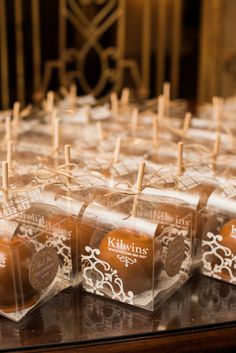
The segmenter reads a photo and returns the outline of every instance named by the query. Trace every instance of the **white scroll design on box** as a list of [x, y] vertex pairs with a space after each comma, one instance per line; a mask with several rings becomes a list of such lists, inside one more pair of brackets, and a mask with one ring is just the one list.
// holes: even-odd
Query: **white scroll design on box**
[[[48, 234], [46, 241], [41, 239], [39, 229], [29, 224], [24, 223], [20, 225], [20, 227], [17, 236], [24, 239], [29, 239], [34, 246], [37, 252], [38, 251], [42, 250], [45, 246], [52, 247], [56, 250], [60, 260], [61, 271], [62, 271], [64, 277], [70, 278], [71, 274], [72, 267], [71, 250], [69, 243], [71, 236], [70, 232], [62, 228], [56, 226], [51, 230], [51, 234]], [[38, 221], [39, 227], [41, 222], [43, 222], [43, 218]], [[37, 234], [39, 235], [37, 238]]]
[[204, 274], [218, 279], [225, 279], [221, 277], [224, 276], [225, 278], [225, 273], [227, 273], [228, 281], [233, 284], [236, 284], [236, 254], [233, 253], [231, 249], [220, 244], [222, 243], [223, 237], [222, 235], [216, 235], [208, 231], [207, 236], [208, 240], [203, 240], [203, 256], [202, 254], [203, 272]]
[[126, 295], [123, 286], [123, 282], [121, 278], [120, 279], [117, 273], [117, 270], [112, 269], [109, 263], [99, 259], [100, 251], [99, 249], [93, 249], [86, 245], [85, 250], [89, 255], [82, 255], [82, 276], [84, 281], [83, 285], [86, 291], [97, 294], [103, 296], [109, 292], [109, 297], [116, 300], [133, 305], [133, 299], [134, 295], [132, 291], [128, 291]]
[[128, 267], [130, 265], [134, 265], [132, 264], [137, 263], [137, 259], [133, 259], [129, 257], [125, 256], [117, 255], [117, 257], [120, 261], [121, 262], [125, 264], [125, 267]]
[[58, 227], [56, 227], [53, 232], [48, 238], [46, 242], [46, 246], [52, 247], [56, 250], [59, 257], [63, 259], [61, 266], [63, 274], [63, 276], [67, 276], [69, 280], [71, 274], [72, 268], [71, 249], [69, 244], [71, 244], [69, 242], [71, 238], [71, 232], [65, 229]]
[[0, 268], [5, 268], [6, 266], [6, 256], [4, 254], [0, 254]]

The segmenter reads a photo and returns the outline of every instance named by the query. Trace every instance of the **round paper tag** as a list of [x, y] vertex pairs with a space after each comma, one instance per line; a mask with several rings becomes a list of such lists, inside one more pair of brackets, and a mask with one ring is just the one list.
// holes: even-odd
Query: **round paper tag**
[[173, 277], [178, 274], [185, 256], [185, 245], [184, 240], [182, 236], [176, 236], [172, 241], [169, 246], [167, 251], [166, 264], [165, 269], [166, 267], [166, 272], [169, 277]]
[[48, 287], [53, 281], [57, 274], [59, 265], [59, 259], [57, 253], [55, 249], [51, 247], [46, 247], [38, 252], [33, 258], [30, 266], [29, 275], [29, 280], [32, 287], [37, 290], [42, 290]]

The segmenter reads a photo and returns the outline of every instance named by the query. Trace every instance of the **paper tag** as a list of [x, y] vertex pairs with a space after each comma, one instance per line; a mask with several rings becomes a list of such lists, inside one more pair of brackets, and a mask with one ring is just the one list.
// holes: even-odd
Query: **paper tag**
[[180, 270], [185, 257], [185, 245], [184, 240], [182, 236], [176, 236], [172, 241], [167, 249], [166, 262], [165, 266], [166, 272], [169, 277], [173, 277], [178, 274]]
[[45, 289], [52, 283], [56, 276], [58, 271], [59, 263], [59, 259], [56, 251], [51, 247], [46, 247], [38, 252], [33, 258], [31, 262], [29, 272], [29, 279], [31, 286], [35, 289], [40, 291]]
[[20, 152], [29, 152], [34, 153], [38, 155], [49, 156], [52, 154], [52, 148], [48, 147], [50, 146], [45, 146], [45, 144], [40, 144], [32, 143], [22, 142], [17, 145], [17, 151]]
[[232, 198], [236, 196], [236, 181], [232, 182], [228, 181], [224, 181], [220, 183], [219, 187], [221, 191], [221, 196], [224, 197], [228, 198]]
[[85, 162], [86, 167], [90, 170], [100, 170], [109, 168], [110, 164], [110, 162], [106, 159], [98, 158], [94, 158], [90, 159], [88, 158]]
[[120, 161], [112, 166], [111, 171], [113, 177], [121, 177], [137, 171], [139, 166], [139, 164], [142, 159], [140, 158], [129, 158], [121, 161]]
[[36, 187], [38, 188], [34, 188], [27, 190], [17, 191], [11, 190], [7, 196], [7, 200], [5, 201], [4, 202], [3, 195], [0, 205], [0, 218], [5, 218], [10, 219], [15, 217], [21, 213], [25, 211], [31, 207], [31, 203], [37, 201], [40, 197], [42, 191], [42, 187]]

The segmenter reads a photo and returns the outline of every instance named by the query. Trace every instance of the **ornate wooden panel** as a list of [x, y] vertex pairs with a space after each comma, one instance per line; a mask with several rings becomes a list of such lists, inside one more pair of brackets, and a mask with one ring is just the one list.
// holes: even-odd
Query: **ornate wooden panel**
[[235, 94], [236, 90], [236, 37], [234, 36], [236, 12], [236, 2], [233, 0], [202, 0], [202, 13], [200, 47], [199, 75], [198, 96], [199, 101], [210, 101], [214, 95], [219, 95], [225, 97]]
[[[61, 85], [68, 87], [71, 82], [76, 82], [81, 93], [91, 93], [103, 99], [113, 90], [119, 92], [124, 85], [130, 85], [142, 96], [149, 96], [151, 91], [151, 85], [156, 87], [154, 94], [159, 94], [162, 90], [163, 83], [166, 79], [166, 58], [168, 54], [171, 58], [168, 77], [172, 82], [173, 96], [178, 96], [181, 31], [182, 0], [31, 0], [0, 0], [0, 106], [7, 109], [16, 99], [24, 104], [32, 99], [33, 93], [44, 94], [49, 89], [58, 89]], [[132, 33], [134, 52], [129, 54], [130, 43], [127, 39], [135, 27], [139, 31]], [[170, 20], [173, 26], [168, 26]], [[171, 45], [166, 44], [171, 41]]]
[[8, 44], [7, 37], [6, 16], [6, 10], [5, 1], [0, 1], [0, 54], [0, 58], [1, 80], [1, 86], [2, 106], [5, 108], [7, 108], [9, 104], [9, 80], [8, 69], [9, 71], [8, 64]]
[[202, 3], [201, 28], [200, 45], [199, 79], [198, 92], [198, 98], [200, 102], [208, 100], [211, 100], [213, 95], [218, 95], [220, 90], [218, 78], [219, 78], [220, 63], [221, 29], [222, 21], [221, 23], [222, 0], [203, 0]]
[[[143, 49], [142, 72], [138, 67], [137, 63], [134, 59], [126, 57], [125, 53], [126, 41], [126, 1], [124, 0], [65, 0], [60, 0], [59, 13], [60, 20], [59, 31], [59, 36], [60, 54], [58, 60], [46, 62], [44, 80], [44, 90], [48, 89], [53, 69], [58, 68], [60, 80], [60, 84], [68, 87], [72, 81], [78, 81], [84, 93], [91, 93], [97, 96], [103, 96], [107, 83], [110, 83], [111, 89], [115, 91], [119, 92], [124, 83], [124, 76], [125, 70], [129, 70], [132, 77], [135, 88], [142, 93], [148, 92], [150, 63], [149, 62], [149, 45], [150, 37], [148, 29], [150, 21], [150, 7], [151, 1], [148, 0], [143, 3], [143, 25], [145, 29], [143, 32]], [[92, 50], [96, 55], [96, 59], [100, 64], [100, 73], [99, 78], [93, 87], [88, 81], [85, 68], [87, 58]], [[82, 39], [78, 47], [68, 48], [66, 44], [66, 34], [68, 23], [72, 24], [77, 33]], [[112, 42], [107, 46], [101, 45], [101, 39], [109, 30], [113, 30], [115, 26], [116, 34]], [[93, 4], [97, 6], [96, 11], [90, 19], [86, 7]], [[74, 62], [74, 70], [67, 70], [67, 64], [72, 61]]]

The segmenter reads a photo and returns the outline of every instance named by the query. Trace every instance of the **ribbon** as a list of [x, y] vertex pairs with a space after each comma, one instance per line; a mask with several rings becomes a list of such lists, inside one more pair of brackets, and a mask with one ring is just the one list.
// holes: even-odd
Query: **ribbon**
[[[81, 184], [79, 180], [87, 177], [97, 179], [101, 181], [102, 182], [103, 180], [100, 175], [95, 175], [96, 172], [92, 173], [84, 174], [74, 176], [70, 173], [78, 168], [77, 164], [72, 163], [68, 163], [66, 164], [60, 165], [60, 166], [54, 169], [46, 167], [41, 167], [37, 169], [35, 173], [36, 179], [40, 181], [44, 181], [47, 180], [46, 185], [54, 185], [63, 184], [70, 191], [71, 191], [73, 186], [79, 186], [81, 190]], [[55, 178], [57, 180], [48, 182], [49, 180]]]
[[76, 178], [72, 176], [70, 172], [76, 169], [77, 169], [77, 165], [73, 163], [67, 163], [69, 164], [64, 164], [59, 166], [56, 168], [55, 169], [46, 167], [47, 166], [39, 167], [35, 172], [35, 177], [39, 180], [47, 180], [58, 176], [62, 176], [68, 178], [69, 178], [72, 180], [76, 180]]
[[[91, 178], [96, 178], [105, 184], [106, 180], [101, 177], [101, 175], [93, 173], [83, 174], [74, 176], [73, 173], [78, 167], [78, 165], [73, 163], [63, 164], [56, 168], [41, 167], [36, 170], [35, 175], [38, 180], [46, 182], [46, 184], [62, 184], [70, 190], [73, 185], [79, 186], [81, 189], [81, 179], [88, 177]], [[147, 187], [151, 188], [164, 189], [168, 186], [168, 189], [174, 190], [179, 188], [181, 180], [181, 176], [176, 176], [175, 171], [178, 167], [174, 164], [170, 164], [159, 168], [146, 178], [146, 182], [143, 184], [141, 192]], [[184, 149], [197, 151], [201, 154], [201, 158], [192, 162], [183, 162], [183, 168], [191, 167], [209, 164], [209, 159], [212, 159], [212, 151], [208, 148], [200, 144], [186, 144]], [[127, 189], [118, 189], [115, 193], [132, 196], [141, 194], [135, 190], [133, 185], [130, 180], [124, 179], [113, 185], [114, 188], [118, 188], [123, 185]], [[165, 141], [164, 144], [168, 144], [176, 146], [173, 142]], [[212, 179], [216, 174], [214, 168], [208, 170], [213, 172]], [[56, 177], [56, 180], [48, 183], [48, 180]], [[112, 167], [112, 161], [108, 165], [108, 169]], [[222, 176], [226, 174], [227, 170], [222, 173]], [[112, 192], [105, 195], [115, 194]], [[127, 169], [127, 175], [130, 172]], [[166, 173], [168, 173], [168, 177], [166, 177]]]
[[[109, 196], [115, 194], [125, 195], [132, 196], [139, 196], [142, 192], [144, 189], [149, 187], [152, 188], [161, 189], [165, 189], [166, 187], [164, 186], [168, 183], [157, 173], [163, 168], [161, 168], [157, 171], [156, 171], [149, 176], [147, 181], [142, 185], [141, 191], [135, 191], [134, 186], [129, 180], [125, 180], [115, 184], [112, 186], [115, 188], [119, 187], [119, 185], [126, 185], [128, 189], [120, 189], [113, 192], [108, 193], [104, 196]], [[173, 182], [173, 187], [169, 187], [169, 189], [176, 189], [178, 185], [177, 177], [170, 181]], [[151, 180], [156, 177], [159, 179], [153, 181]]]

